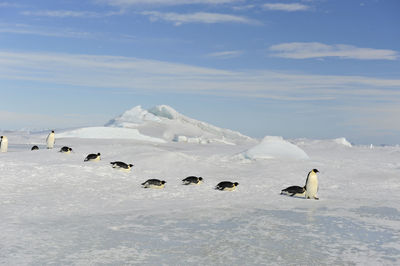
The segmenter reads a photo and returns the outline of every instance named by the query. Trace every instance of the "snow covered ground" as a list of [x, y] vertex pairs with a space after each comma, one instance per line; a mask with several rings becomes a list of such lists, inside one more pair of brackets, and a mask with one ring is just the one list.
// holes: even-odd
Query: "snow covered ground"
[[[46, 264], [103, 265], [297, 265], [400, 265], [400, 147], [376, 147], [348, 145], [345, 140], [293, 140], [289, 141], [307, 154], [308, 159], [298, 159], [280, 154], [278, 159], [250, 159], [241, 155], [259, 143], [250, 139], [234, 145], [219, 143], [198, 144], [167, 141], [163, 143], [134, 139], [56, 138], [56, 149], [45, 150], [45, 133], [1, 132], [9, 138], [9, 152], [0, 154], [0, 265], [42, 265]], [[279, 195], [281, 189], [294, 185], [304, 185], [307, 173], [314, 168], [319, 170], [319, 201]], [[168, 181], [164, 189], [144, 189], [139, 185], [151, 177]], [[234, 192], [217, 191], [212, 188], [219, 182], [226, 180], [240, 183]], [[108, 162], [117, 160], [135, 164], [133, 170], [127, 173], [112, 168]], [[205, 183], [195, 186], [183, 186], [180, 181], [188, 175], [203, 176]], [[88, 153], [102, 153], [100, 162], [82, 162]], [[72, 147], [74, 152], [69, 155], [57, 152], [64, 145]], [[275, 137], [274, 149], [278, 149], [283, 140]], [[35, 144], [39, 146], [38, 152], [29, 150]], [[290, 148], [287, 155], [293, 155]]]

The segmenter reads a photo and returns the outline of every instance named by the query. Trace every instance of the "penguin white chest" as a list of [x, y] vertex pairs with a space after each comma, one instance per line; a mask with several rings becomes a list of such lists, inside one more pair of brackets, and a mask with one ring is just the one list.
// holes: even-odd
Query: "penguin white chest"
[[47, 138], [47, 148], [53, 148], [54, 146], [55, 139], [55, 135], [54, 133], [50, 133]]
[[1, 139], [0, 144], [0, 152], [7, 152], [8, 148], [8, 141], [7, 137], [3, 136]]
[[312, 172], [309, 176], [307, 180], [306, 187], [306, 198], [315, 198], [318, 191], [318, 179], [316, 174]]

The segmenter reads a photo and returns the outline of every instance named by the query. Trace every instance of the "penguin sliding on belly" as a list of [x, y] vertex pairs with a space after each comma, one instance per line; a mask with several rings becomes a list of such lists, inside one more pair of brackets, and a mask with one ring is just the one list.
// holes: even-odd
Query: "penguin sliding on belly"
[[216, 187], [215, 188], [216, 190], [227, 191], [234, 191], [239, 184], [238, 182], [233, 182], [235, 183], [228, 181], [225, 181], [218, 183]]
[[90, 161], [100, 161], [101, 157], [100, 159], [100, 153], [96, 153], [98, 154], [91, 154], [87, 155], [87, 156], [84, 160], [85, 162]]
[[72, 148], [65, 146], [63, 146], [60, 150], [59, 152], [63, 153], [67, 153], [67, 154], [72, 152]]
[[203, 178], [201, 177], [191, 176], [190, 176], [186, 177], [186, 178], [182, 180], [184, 186], [185, 185], [197, 185], [202, 183], [203, 182]]
[[6, 136], [1, 136], [0, 139], [0, 152], [7, 152], [8, 150], [8, 140]]
[[32, 146], [31, 151], [39, 150], [39, 147], [37, 145], [33, 145], [35, 146]]
[[144, 188], [148, 188], [161, 189], [165, 187], [166, 180], [165, 182], [163, 179], [163, 181], [156, 179], [149, 179], [140, 185], [144, 186], [142, 187]]
[[319, 199], [316, 195], [318, 191], [318, 180], [317, 173], [320, 172], [316, 169], [314, 169], [309, 172], [306, 180], [305, 189], [305, 198], [308, 199], [314, 199], [318, 200]]
[[305, 187], [295, 186], [291, 186], [282, 190], [280, 194], [283, 195], [288, 195], [292, 197], [294, 196], [299, 197], [304, 197], [305, 195]]
[[109, 163], [113, 166], [111, 167], [122, 171], [124, 171], [129, 172], [134, 165], [132, 164], [127, 164], [123, 162], [119, 161], [114, 161], [116, 162], [111, 162]]

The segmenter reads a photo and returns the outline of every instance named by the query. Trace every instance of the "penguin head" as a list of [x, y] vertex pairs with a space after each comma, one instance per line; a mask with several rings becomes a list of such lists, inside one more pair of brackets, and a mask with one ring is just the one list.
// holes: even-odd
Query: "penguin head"
[[51, 133], [54, 133], [54, 130], [52, 130]]
[[163, 184], [163, 185], [167, 182], [163, 180], [162, 182], [161, 180], [161, 184]]
[[235, 182], [234, 185], [237, 186], [240, 184], [237, 182]]
[[315, 173], [316, 173], [320, 172], [316, 169], [311, 170]]
[[201, 181], [204, 179], [201, 177], [199, 177], [198, 180]]
[[129, 164], [129, 167], [133, 167], [134, 165], [133, 164]]
[[97, 152], [97, 156], [100, 156], [102, 154], [98, 153]]

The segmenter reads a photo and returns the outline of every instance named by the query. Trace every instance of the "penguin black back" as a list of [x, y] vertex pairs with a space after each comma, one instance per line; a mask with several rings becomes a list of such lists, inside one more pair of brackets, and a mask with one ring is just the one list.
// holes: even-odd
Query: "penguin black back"
[[203, 180], [203, 178], [202, 177], [190, 176], [189, 176], [182, 180], [182, 181], [184, 185], [196, 184], [200, 184]]

